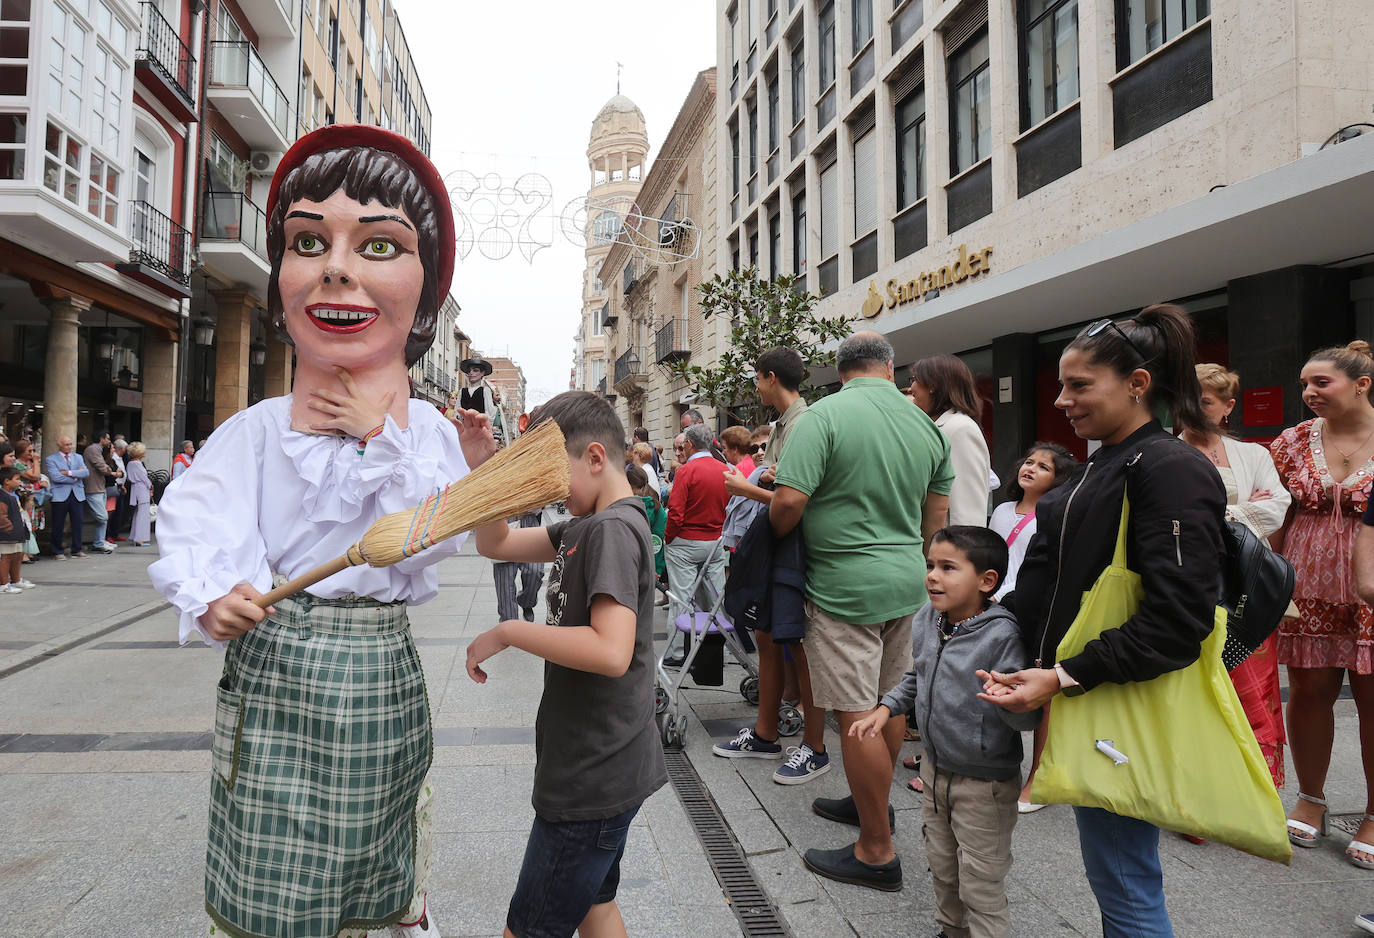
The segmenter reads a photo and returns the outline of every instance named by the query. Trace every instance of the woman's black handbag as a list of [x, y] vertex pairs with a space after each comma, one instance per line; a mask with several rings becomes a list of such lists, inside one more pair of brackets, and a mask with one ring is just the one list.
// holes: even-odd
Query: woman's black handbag
[[1222, 587], [1218, 605], [1225, 609], [1227, 616], [1227, 635], [1221, 659], [1229, 672], [1237, 667], [1276, 630], [1291, 601], [1296, 579], [1294, 567], [1285, 557], [1269, 548], [1265, 542], [1240, 521], [1229, 521], [1223, 527], [1223, 542], [1226, 554], [1222, 567]]

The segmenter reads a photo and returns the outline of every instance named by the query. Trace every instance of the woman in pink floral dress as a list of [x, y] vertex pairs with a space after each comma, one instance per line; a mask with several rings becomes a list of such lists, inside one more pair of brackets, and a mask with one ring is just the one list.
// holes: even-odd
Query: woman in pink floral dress
[[1368, 815], [1345, 854], [1352, 864], [1374, 870], [1374, 749], [1374, 727], [1367, 724], [1374, 719], [1374, 610], [1357, 596], [1351, 562], [1353, 540], [1369, 500], [1374, 471], [1374, 408], [1369, 400], [1374, 363], [1368, 343], [1360, 341], [1315, 353], [1301, 372], [1303, 401], [1316, 417], [1287, 430], [1270, 445], [1277, 471], [1294, 499], [1281, 549], [1298, 571], [1294, 601], [1299, 617], [1285, 619], [1279, 631], [1279, 660], [1288, 666], [1290, 693], [1287, 715], [1289, 741], [1300, 786], [1299, 801], [1290, 813], [1289, 836], [1295, 845], [1312, 848], [1328, 830], [1324, 786], [1334, 738], [1334, 707], [1347, 673], [1359, 712]]

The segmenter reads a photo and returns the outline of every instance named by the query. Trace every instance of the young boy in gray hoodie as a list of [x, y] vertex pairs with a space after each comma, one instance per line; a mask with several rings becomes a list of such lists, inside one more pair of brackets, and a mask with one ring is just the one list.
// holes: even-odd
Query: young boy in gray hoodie
[[987, 528], [950, 525], [932, 536], [927, 559], [929, 603], [916, 613], [913, 623], [913, 666], [870, 715], [850, 727], [854, 736], [876, 735], [892, 716], [914, 711], [925, 753], [922, 761], [924, 838], [936, 899], [935, 915], [945, 938], [1005, 938], [1010, 935], [1010, 917], [1003, 883], [1012, 863], [1011, 847], [1023, 754], [1020, 732], [1034, 729], [1040, 713], [1013, 714], [977, 697], [985, 682], [976, 672], [1020, 670], [1029, 664], [1015, 617], [991, 599], [1005, 574], [1009, 557], [1004, 539]]

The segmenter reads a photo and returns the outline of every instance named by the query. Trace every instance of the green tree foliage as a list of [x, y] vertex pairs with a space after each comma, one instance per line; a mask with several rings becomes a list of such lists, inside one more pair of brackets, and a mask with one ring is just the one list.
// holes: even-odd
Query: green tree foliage
[[756, 266], [742, 270], [735, 270], [699, 285], [703, 318], [725, 317], [731, 324], [730, 343], [717, 362], [705, 366], [682, 361], [670, 363], [671, 372], [685, 380], [703, 403], [724, 408], [739, 422], [754, 425], [771, 420], [770, 409], [760, 404], [754, 382], [754, 363], [763, 352], [780, 345], [795, 349], [801, 354], [809, 373], [801, 388], [802, 395], [811, 403], [822, 394], [809, 383], [809, 374], [819, 367], [834, 365], [834, 351], [825, 351], [822, 346], [849, 335], [852, 321], [846, 317], [824, 317], [814, 310], [820, 298], [796, 286], [797, 276], [782, 276], [773, 281], [758, 279]]

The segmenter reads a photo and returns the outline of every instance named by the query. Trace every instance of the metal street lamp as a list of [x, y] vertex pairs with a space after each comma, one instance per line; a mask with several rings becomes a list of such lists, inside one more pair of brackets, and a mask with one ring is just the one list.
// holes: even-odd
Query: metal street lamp
[[96, 352], [97, 358], [103, 361], [112, 361], [116, 337], [112, 332], [107, 331], [103, 331], [96, 336]]
[[250, 363], [254, 366], [261, 366], [265, 364], [267, 353], [267, 345], [260, 339], [253, 342], [250, 346]]
[[193, 322], [193, 339], [196, 345], [206, 348], [214, 344], [215, 322], [207, 317], [200, 317]]

